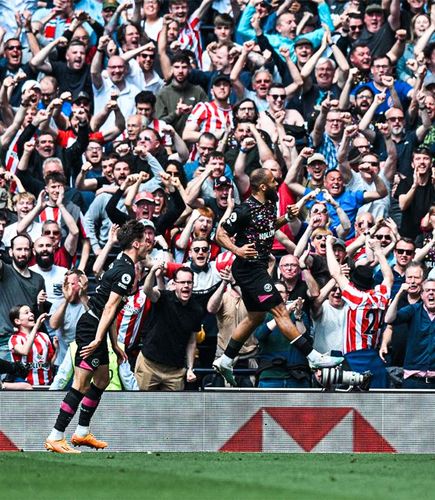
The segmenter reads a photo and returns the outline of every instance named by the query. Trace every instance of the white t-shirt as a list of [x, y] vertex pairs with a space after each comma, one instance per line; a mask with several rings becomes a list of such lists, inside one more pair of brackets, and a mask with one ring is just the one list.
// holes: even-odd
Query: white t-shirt
[[[383, 172], [381, 170], [379, 177], [383, 180], [388, 192], [387, 196], [379, 200], [376, 200], [365, 204], [357, 211], [357, 217], [363, 213], [370, 212], [375, 219], [381, 217], [383, 218], [388, 217], [390, 205], [391, 184], [385, 177]], [[346, 186], [346, 190], [355, 191], [359, 190], [366, 191], [377, 191], [374, 183], [369, 184], [365, 181], [364, 181], [360, 174], [351, 170], [352, 178]]]
[[322, 305], [322, 313], [318, 320], [313, 318], [313, 328], [312, 332], [314, 337], [314, 343], [312, 347], [322, 353], [330, 352], [332, 350], [344, 352], [344, 342], [346, 330], [346, 318], [348, 306], [346, 304], [340, 309], [332, 307], [327, 299]]
[[35, 264], [29, 268], [31, 270], [41, 275], [44, 279], [45, 283], [45, 287], [47, 295], [47, 300], [53, 304], [57, 303], [64, 298], [63, 297], [62, 287], [67, 269], [63, 267], [55, 265], [52, 266], [51, 270], [47, 271], [41, 269], [39, 265]]
[[[2, 241], [6, 247], [10, 247], [11, 241], [17, 234], [17, 226], [18, 222], [16, 222], [7, 226], [6, 226], [2, 240]], [[38, 238], [41, 237], [43, 224], [35, 221], [27, 228], [27, 233], [31, 238], [33, 242]]]

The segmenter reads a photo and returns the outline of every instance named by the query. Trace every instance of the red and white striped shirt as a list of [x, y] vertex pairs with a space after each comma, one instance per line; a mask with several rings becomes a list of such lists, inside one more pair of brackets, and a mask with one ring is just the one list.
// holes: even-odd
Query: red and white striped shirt
[[154, 118], [149, 124], [148, 126], [157, 132], [161, 138], [164, 146], [172, 146], [172, 139], [170, 135], [170, 134], [162, 132], [162, 128], [164, 128], [167, 124], [165, 121]]
[[[200, 102], [196, 104], [188, 118], [187, 123], [194, 124], [197, 130], [202, 133], [209, 132], [218, 137], [225, 131], [233, 128], [233, 112], [231, 106], [227, 108], [220, 108], [215, 101], [210, 102]], [[189, 161], [195, 161], [198, 157], [197, 149], [195, 145], [191, 151]]]
[[200, 29], [201, 22], [200, 18], [193, 14], [189, 19], [186, 24], [186, 25], [181, 31], [178, 37], [178, 41], [181, 45], [179, 50], [188, 50], [193, 52], [195, 56], [199, 69], [202, 69], [202, 56], [203, 52], [201, 40]]
[[195, 105], [186, 123], [194, 123], [198, 128], [201, 133], [208, 132], [215, 134], [233, 128], [233, 112], [231, 106], [227, 108], [220, 108], [215, 101], [210, 102], [200, 102]]
[[342, 291], [342, 298], [349, 307], [346, 319], [346, 338], [344, 344], [345, 353], [361, 349], [374, 348], [378, 345], [380, 330], [383, 321], [383, 317], [389, 301], [391, 291], [386, 285], [382, 284], [378, 285], [373, 289], [366, 291], [361, 291], [350, 284]]
[[[61, 227], [63, 226], [62, 221], [63, 223], [61, 212], [58, 206], [51, 207], [53, 206], [48, 206], [40, 212], [38, 222], [43, 223], [48, 220], [57, 222]], [[85, 229], [84, 216], [80, 211], [79, 219], [75, 221], [78, 227], [82, 238], [86, 238], [87, 236]]]
[[25, 381], [34, 386], [41, 386], [50, 385], [53, 379], [53, 375], [51, 367], [51, 361], [54, 357], [55, 351], [48, 335], [39, 331], [35, 337], [28, 356], [20, 355], [14, 351], [14, 347], [18, 345], [24, 345], [29, 334], [21, 332], [12, 335], [9, 341], [9, 345], [14, 361], [18, 361], [24, 364], [30, 364], [30, 370]]
[[124, 344], [125, 349], [134, 344], [137, 338], [138, 333], [141, 329], [143, 321], [146, 318], [151, 307], [151, 302], [146, 296], [141, 288], [133, 295], [129, 296], [127, 302], [117, 316], [116, 322], [118, 334], [118, 341]]

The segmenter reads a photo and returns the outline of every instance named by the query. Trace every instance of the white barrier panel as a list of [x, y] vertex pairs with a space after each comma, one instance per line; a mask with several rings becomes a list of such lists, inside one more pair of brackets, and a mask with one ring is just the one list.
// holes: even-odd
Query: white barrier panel
[[[100, 438], [108, 441], [110, 451], [180, 451], [313, 452], [382, 452], [435, 453], [435, 441], [433, 437], [433, 423], [435, 419], [434, 393], [379, 393], [359, 394], [355, 393], [245, 392], [223, 392], [145, 393], [105, 393], [93, 421], [92, 431]], [[10, 392], [2, 391], [0, 395], [0, 450], [41, 451], [46, 437], [54, 423], [64, 392]], [[76, 415], [68, 430], [68, 437], [73, 433], [77, 420]]]

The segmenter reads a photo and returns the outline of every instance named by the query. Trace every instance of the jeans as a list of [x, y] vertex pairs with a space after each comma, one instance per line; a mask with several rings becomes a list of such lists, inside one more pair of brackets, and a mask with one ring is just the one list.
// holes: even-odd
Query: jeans
[[305, 378], [301, 380], [297, 380], [293, 378], [278, 379], [278, 378], [267, 378], [263, 379], [260, 379], [258, 386], [260, 388], [297, 388], [302, 389], [311, 387], [310, 380]]

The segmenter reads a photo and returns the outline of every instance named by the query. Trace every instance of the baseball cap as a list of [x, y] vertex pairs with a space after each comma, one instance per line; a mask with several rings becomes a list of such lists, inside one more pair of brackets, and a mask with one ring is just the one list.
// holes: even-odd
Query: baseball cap
[[342, 239], [336, 238], [333, 244], [333, 247], [338, 246], [342, 247], [345, 251], [346, 250], [346, 246], [344, 241]]
[[327, 164], [326, 158], [322, 154], [318, 153], [314, 153], [307, 161], [307, 165], [309, 165], [314, 162], [322, 162], [326, 164]]
[[154, 204], [155, 203], [153, 195], [149, 192], [145, 191], [142, 191], [137, 194], [134, 200], [134, 203], [137, 203], [141, 201], [146, 201], [146, 202]]
[[382, 5], [373, 3], [367, 6], [365, 10], [365, 13], [379, 12], [383, 13]]
[[149, 227], [153, 229], [155, 232], [155, 226], [153, 222], [151, 220], [147, 219], [140, 219], [139, 222], [141, 222], [145, 227]]
[[227, 186], [231, 187], [232, 186], [232, 182], [231, 181], [228, 177], [224, 176], [220, 176], [219, 178], [215, 179], [214, 184], [214, 188], [218, 188], [220, 187]]
[[102, 4], [102, 9], [111, 8], [115, 9], [119, 6], [119, 2], [116, 0], [104, 0]]
[[310, 47], [313, 47], [313, 43], [309, 40], [306, 38], [299, 38], [295, 43], [294, 45], [295, 47], [298, 46], [307, 44], [312, 46]]
[[220, 81], [225, 81], [231, 84], [231, 80], [229, 76], [223, 73], [219, 73], [215, 75], [212, 80], [212, 86], [219, 82]]
[[25, 81], [21, 88], [21, 91], [22, 93], [32, 88], [36, 90], [41, 90], [41, 88], [39, 82], [35, 80], [28, 80], [26, 81]]
[[85, 100], [89, 101], [91, 100], [89, 94], [85, 91], [80, 91], [73, 99], [73, 101], [74, 103], [80, 100]]
[[425, 79], [424, 83], [424, 87], [426, 88], [432, 85], [435, 85], [435, 75], [433, 72], [429, 77]]

